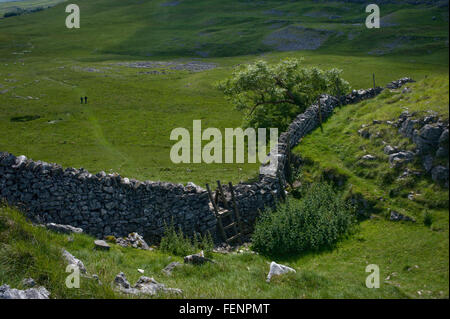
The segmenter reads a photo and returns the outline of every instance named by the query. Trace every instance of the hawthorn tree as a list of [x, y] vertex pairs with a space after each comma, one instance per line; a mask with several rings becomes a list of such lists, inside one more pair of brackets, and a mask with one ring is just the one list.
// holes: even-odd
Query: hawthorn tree
[[228, 100], [239, 110], [245, 112], [243, 127], [263, 128], [276, 127], [283, 132], [296, 116], [302, 112], [316, 100], [320, 94], [328, 93], [335, 96], [346, 93], [350, 88], [349, 83], [341, 77], [342, 70], [334, 69], [324, 71], [316, 67], [302, 67], [302, 60], [290, 58], [283, 60], [277, 64], [271, 65], [261, 59], [254, 63], [237, 67], [231, 77], [219, 83], [218, 87], [222, 90]]

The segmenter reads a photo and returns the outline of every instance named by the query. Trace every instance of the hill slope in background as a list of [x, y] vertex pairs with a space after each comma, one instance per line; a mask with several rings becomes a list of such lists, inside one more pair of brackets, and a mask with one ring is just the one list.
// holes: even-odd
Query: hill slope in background
[[4, 18], [5, 13], [7, 18], [9, 14], [9, 17], [14, 16], [14, 14], [33, 13], [39, 10], [43, 10], [55, 5], [56, 4], [67, 0], [17, 0], [13, 1], [7, 0], [3, 0], [5, 1], [0, 1], [0, 19]]
[[11, 48], [11, 43], [26, 43], [32, 40], [37, 55], [69, 55], [75, 57], [88, 54], [99, 56], [170, 57], [180, 56], [215, 57], [244, 55], [271, 51], [308, 50], [318, 50], [322, 52], [381, 55], [407, 52], [416, 55], [437, 53], [448, 48], [448, 11], [436, 5], [443, 2], [428, 2], [433, 4], [412, 5], [407, 1], [384, 1], [381, 7], [382, 31], [365, 27], [366, 12], [364, 4], [352, 1], [347, 2], [315, 1], [224, 1], [212, 0], [152, 1], [132, 0], [128, 1], [112, 0], [99, 0], [95, 1], [79, 0], [78, 4], [81, 11], [81, 28], [77, 30], [65, 28], [65, 4], [31, 15], [3, 19], [1, 23], [0, 50]]

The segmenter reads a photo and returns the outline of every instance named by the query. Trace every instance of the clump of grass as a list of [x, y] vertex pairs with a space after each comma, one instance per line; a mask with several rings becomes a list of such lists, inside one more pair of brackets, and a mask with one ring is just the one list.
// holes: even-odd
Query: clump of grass
[[432, 214], [428, 211], [427, 210], [424, 214], [424, 218], [423, 222], [425, 226], [429, 227], [431, 226], [433, 222], [433, 218]]
[[200, 252], [198, 251], [203, 250], [206, 257], [211, 257], [214, 246], [213, 240], [209, 232], [204, 235], [198, 235], [195, 232], [192, 239], [184, 235], [182, 230], [180, 227], [177, 232], [173, 222], [169, 225], [165, 224], [165, 230], [164, 235], [161, 240], [159, 247], [161, 251], [172, 254], [178, 256], [184, 256], [195, 253]]
[[254, 249], [262, 254], [271, 255], [285, 255], [299, 253], [307, 251], [315, 251], [331, 246], [336, 243], [339, 238], [348, 232], [354, 221], [354, 215], [353, 211], [346, 201], [336, 194], [329, 184], [313, 184], [301, 201], [288, 200], [286, 204], [280, 205], [274, 212], [267, 211], [258, 219], [252, 239]]

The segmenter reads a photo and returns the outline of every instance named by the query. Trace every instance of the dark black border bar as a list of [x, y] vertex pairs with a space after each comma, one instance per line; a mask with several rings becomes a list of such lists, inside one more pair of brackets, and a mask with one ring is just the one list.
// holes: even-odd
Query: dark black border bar
[[[144, 299], [127, 299], [107, 300], [93, 299], [91, 300], [0, 300], [0, 308], [2, 313], [6, 314], [5, 310], [10, 307], [15, 315], [21, 314], [22, 311], [32, 311], [36, 313], [48, 313], [59, 314], [58, 317], [64, 313], [81, 314], [89, 309], [89, 316], [93, 309], [100, 314], [112, 312], [115, 318], [123, 315], [128, 317], [137, 315], [143, 318], [191, 318], [195, 319], [208, 318], [293, 318], [304, 318], [331, 313], [333, 317], [340, 313], [346, 316], [355, 316], [362, 317], [378, 315], [384, 317], [388, 314], [400, 313], [403, 317], [407, 314], [417, 314], [424, 311], [431, 310], [436, 311], [440, 308], [448, 311], [449, 299], [431, 300], [402, 300], [383, 299], [369, 300], [339, 299], [314, 300], [248, 299], [188, 299], [166, 300]], [[183, 313], [183, 308], [189, 306], [189, 313]], [[197, 313], [191, 313], [194, 308]], [[58, 311], [60, 307], [63, 312]]]

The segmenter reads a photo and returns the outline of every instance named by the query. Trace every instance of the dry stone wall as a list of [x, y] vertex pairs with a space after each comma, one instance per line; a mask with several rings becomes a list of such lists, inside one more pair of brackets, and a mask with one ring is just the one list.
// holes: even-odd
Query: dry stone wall
[[[63, 168], [56, 164], [30, 160], [23, 156], [18, 157], [3, 151], [0, 155], [0, 196], [10, 204], [18, 206], [34, 222], [65, 224], [81, 228], [86, 232], [100, 238], [110, 235], [125, 236], [132, 232], [138, 232], [151, 242], [157, 241], [164, 232], [165, 223], [173, 223], [187, 234], [210, 232], [218, 240], [216, 217], [210, 207], [206, 190], [191, 183], [185, 185], [162, 182], [139, 181], [101, 172], [94, 175], [83, 169]], [[268, 157], [278, 156], [277, 165], [261, 165], [258, 182], [250, 184], [239, 184], [235, 186], [235, 192], [245, 230], [251, 231], [258, 213], [268, 207], [272, 207], [284, 194], [285, 177], [289, 164], [290, 150], [298, 144], [301, 138], [319, 126], [319, 106], [317, 102], [296, 118], [285, 133], [280, 134], [277, 155], [272, 151]], [[354, 91], [340, 99], [327, 95], [320, 96], [320, 105], [322, 120], [326, 120], [337, 106], [358, 102], [362, 100], [374, 97], [381, 92], [382, 88]], [[397, 88], [413, 80], [405, 78], [388, 84], [389, 88]]]
[[58, 165], [29, 160], [22, 156], [17, 157], [8, 153], [0, 153], [0, 195], [10, 203], [19, 206], [34, 222], [66, 224], [81, 228], [86, 232], [101, 238], [108, 235], [125, 236], [133, 231], [143, 234], [150, 240], [158, 238], [164, 231], [164, 222], [172, 222], [189, 234], [196, 233], [215, 232], [216, 221], [208, 206], [208, 197], [206, 192], [193, 184], [184, 185], [160, 182], [142, 182], [122, 177], [116, 174], [107, 174], [103, 172], [93, 175], [84, 170], [71, 168], [64, 169]]

